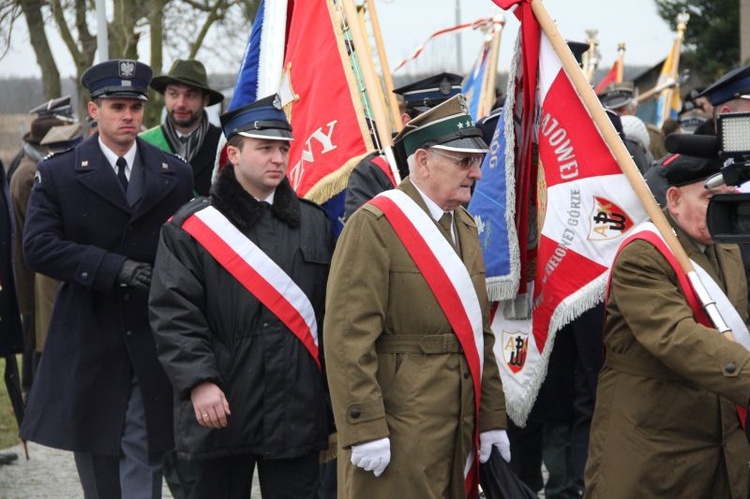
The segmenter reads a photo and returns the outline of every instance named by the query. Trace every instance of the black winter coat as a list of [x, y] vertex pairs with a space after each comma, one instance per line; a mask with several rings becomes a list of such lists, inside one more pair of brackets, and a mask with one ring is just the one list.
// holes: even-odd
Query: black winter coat
[[126, 259], [150, 263], [154, 261], [160, 228], [175, 211], [192, 198], [192, 173], [187, 163], [138, 139], [137, 148], [143, 168], [144, 192], [134, 208], [130, 206], [111, 166], [102, 153], [96, 134], [75, 148], [48, 158], [40, 163], [35, 184], [29, 200], [24, 235], [24, 250], [28, 264], [32, 269], [61, 281], [42, 358], [29, 399], [21, 434], [23, 438], [56, 448], [116, 456], [120, 454], [120, 443], [132, 378], [136, 377], [142, 390], [151, 459], [160, 459], [163, 453], [173, 447], [171, 388], [158, 359], [148, 320], [147, 294], [115, 285], [119, 270]]
[[[305, 293], [314, 307], [318, 326], [320, 352], [324, 351], [321, 339], [326, 284], [333, 247], [332, 231], [324, 212], [312, 203], [298, 198], [286, 180], [277, 188], [273, 206], [255, 201], [235, 180], [233, 168], [225, 166], [208, 199], [197, 199], [186, 206], [162, 229], [150, 297], [150, 316], [160, 359], [175, 389], [175, 440], [178, 453], [184, 457], [202, 459], [248, 453], [271, 459], [297, 457], [326, 448], [329, 425], [329, 405], [324, 375], [300, 340], [227, 271], [181, 227], [187, 217], [212, 204], [289, 275]], [[191, 388], [205, 381], [215, 382], [225, 393], [231, 413], [227, 427], [222, 429], [204, 428], [197, 423], [190, 396]]]
[[14, 281], [13, 266], [11, 258], [13, 245], [13, 221], [7, 183], [5, 179], [5, 172], [2, 162], [0, 162], [0, 357], [17, 354], [23, 352], [23, 345], [22, 326]]

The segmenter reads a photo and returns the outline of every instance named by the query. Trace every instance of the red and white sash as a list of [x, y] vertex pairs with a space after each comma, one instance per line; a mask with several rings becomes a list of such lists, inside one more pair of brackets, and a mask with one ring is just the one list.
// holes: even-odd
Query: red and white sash
[[183, 229], [193, 237], [236, 279], [267, 308], [282, 321], [285, 325], [303, 344], [320, 368], [320, 362], [318, 344], [318, 328], [314, 309], [309, 299], [291, 277], [254, 243], [235, 227], [225, 216], [211, 205], [189, 216], [182, 225]]
[[421, 273], [446, 316], [462, 347], [473, 381], [475, 401], [475, 447], [468, 457], [464, 472], [466, 483], [467, 497], [475, 496], [478, 484], [478, 465], [477, 461], [478, 437], [478, 426], [484, 346], [482, 310], [476, 290], [466, 267], [452, 246], [442, 234], [433, 220], [418, 204], [402, 191], [389, 190], [368, 201], [382, 211]]
[[[699, 298], [693, 288], [687, 275], [654, 224], [650, 222], [644, 222], [621, 244], [617, 254], [632, 241], [640, 239], [648, 242], [658, 249], [671, 265], [675, 272], [680, 286], [693, 313], [696, 322], [710, 328], [715, 328], [705, 311]], [[726, 295], [705, 270], [696, 261], [691, 260], [698, 277], [718, 309], [722, 317], [730, 328], [737, 342], [748, 348], [750, 344], [750, 336], [746, 325]], [[737, 414], [744, 429], [748, 410], [743, 406], [736, 405]]]

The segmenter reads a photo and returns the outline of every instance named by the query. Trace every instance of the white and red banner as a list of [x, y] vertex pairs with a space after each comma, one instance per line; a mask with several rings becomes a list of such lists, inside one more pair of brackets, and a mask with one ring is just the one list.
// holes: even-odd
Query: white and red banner
[[[534, 127], [515, 133], [516, 153], [527, 160], [515, 163], [519, 179], [528, 178], [517, 182], [517, 214], [525, 210], [519, 207], [524, 200], [532, 200], [526, 237], [521, 234], [523, 223], [518, 221], [520, 247], [527, 241], [526, 252], [531, 258], [521, 275], [526, 277], [530, 316], [519, 314], [517, 309], [501, 302], [494, 316], [492, 326], [496, 336], [495, 351], [503, 379], [508, 413], [517, 424], [524, 425], [545, 377], [555, 335], [562, 327], [604, 299], [608, 272], [618, 247], [634, 226], [646, 218], [644, 210], [561, 64], [547, 37], [541, 30], [528, 1], [522, 1], [515, 11], [521, 21], [520, 51], [515, 58], [515, 64], [523, 64], [522, 78], [523, 116], [529, 113], [529, 102], [535, 102], [532, 119], [521, 119], [522, 127]], [[538, 149], [538, 178], [534, 178], [537, 169], [532, 152], [535, 144]], [[495, 0], [504, 9], [519, 2]], [[518, 97], [518, 92], [509, 91], [506, 95]], [[526, 93], [537, 88], [533, 98]]]

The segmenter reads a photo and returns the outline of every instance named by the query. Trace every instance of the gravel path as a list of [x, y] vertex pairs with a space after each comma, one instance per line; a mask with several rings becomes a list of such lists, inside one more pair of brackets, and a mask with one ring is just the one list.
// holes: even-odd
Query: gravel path
[[[74, 499], [83, 498], [83, 494], [78, 478], [72, 453], [29, 443], [30, 461], [25, 459], [20, 445], [0, 451], [1, 452], [15, 452], [20, 457], [10, 465], [0, 465], [0, 499]], [[256, 479], [254, 481], [251, 499], [260, 499], [260, 494]], [[163, 490], [163, 499], [173, 498], [165, 484]]]

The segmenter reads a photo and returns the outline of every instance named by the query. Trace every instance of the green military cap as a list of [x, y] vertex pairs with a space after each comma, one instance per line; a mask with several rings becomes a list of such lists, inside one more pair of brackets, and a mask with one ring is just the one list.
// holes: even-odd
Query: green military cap
[[473, 153], [485, 153], [489, 151], [488, 147], [482, 139], [482, 133], [475, 125], [469, 113], [464, 94], [459, 94], [455, 96], [409, 121], [395, 139], [395, 144], [403, 149], [407, 157], [414, 153], [419, 148], [434, 147], [451, 151]]

